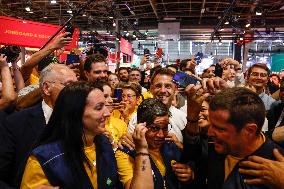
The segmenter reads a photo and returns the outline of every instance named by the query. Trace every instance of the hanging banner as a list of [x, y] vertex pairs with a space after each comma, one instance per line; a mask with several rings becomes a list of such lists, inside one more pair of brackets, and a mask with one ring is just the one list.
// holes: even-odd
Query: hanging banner
[[125, 54], [132, 56], [132, 43], [128, 42], [129, 41], [121, 37], [120, 40], [120, 51]]
[[[17, 19], [9, 17], [4, 16], [0, 16], [0, 45], [13, 45], [26, 47], [39, 48], [45, 44], [51, 36], [52, 37], [62, 26], [42, 23], [25, 20]], [[65, 50], [69, 50], [73, 48], [78, 48], [79, 34], [79, 30], [80, 29], [76, 28], [72, 36], [73, 40], [69, 46], [65, 47]]]

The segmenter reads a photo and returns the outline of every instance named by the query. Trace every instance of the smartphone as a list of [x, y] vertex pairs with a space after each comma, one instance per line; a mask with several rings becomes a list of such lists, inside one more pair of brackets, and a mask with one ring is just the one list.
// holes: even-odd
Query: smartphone
[[144, 50], [144, 55], [150, 55], [150, 50], [146, 48]]
[[183, 72], [178, 71], [173, 77], [173, 79], [174, 83], [175, 83], [181, 88], [186, 88], [189, 84], [193, 84], [196, 85], [199, 81], [200, 80], [195, 77], [190, 75], [189, 75]]
[[66, 61], [66, 65], [74, 64], [75, 63], [79, 63], [79, 55], [72, 54], [68, 54], [67, 57]]
[[66, 32], [68, 32], [71, 33], [66, 36], [64, 37], [68, 38], [72, 38], [75, 28], [71, 25], [70, 24], [66, 26], [65, 31]]
[[120, 103], [122, 100], [122, 88], [115, 88], [114, 91], [114, 103]]
[[222, 78], [223, 70], [222, 66], [221, 65], [217, 63], [215, 67], [215, 71], [214, 72], [215, 76]]

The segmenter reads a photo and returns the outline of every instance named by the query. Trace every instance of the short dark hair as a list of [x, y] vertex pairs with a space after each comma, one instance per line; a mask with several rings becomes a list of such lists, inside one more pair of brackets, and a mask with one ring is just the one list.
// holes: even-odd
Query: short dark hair
[[121, 70], [126, 70], [129, 74], [129, 68], [127, 67], [120, 67], [118, 70], [118, 74]]
[[183, 71], [184, 69], [185, 68], [186, 68], [188, 60], [189, 61], [191, 61], [191, 59], [185, 59], [181, 61], [180, 64], [180, 70]]
[[281, 82], [281, 80], [278, 74], [273, 73], [274, 74], [272, 74], [268, 77], [272, 78], [270, 77], [275, 76], [277, 77], [279, 82]]
[[85, 60], [84, 67], [84, 71], [90, 72], [92, 67], [91, 67], [93, 63], [102, 62], [106, 63], [105, 57], [101, 55], [97, 54], [95, 55], [91, 55]]
[[149, 98], [142, 101], [137, 110], [137, 123], [142, 123], [146, 122], [146, 125], [150, 125], [153, 124], [156, 117], [169, 115], [169, 110], [165, 104], [161, 101], [158, 99], [153, 98]]
[[132, 68], [129, 70], [129, 74], [130, 73], [134, 71], [138, 71], [141, 75], [141, 73], [140, 69], [136, 68]]
[[255, 123], [257, 126], [257, 134], [260, 134], [265, 118], [265, 107], [261, 99], [257, 94], [250, 90], [245, 88], [237, 87], [233, 87], [235, 88], [226, 89], [221, 92], [216, 94], [210, 101], [209, 105], [209, 109], [213, 111], [220, 110], [225, 110], [229, 111], [230, 116], [229, 117], [228, 122], [235, 126], [237, 131], [239, 131], [248, 123]]
[[247, 71], [248, 76], [247, 74], [248, 78], [249, 78], [252, 71], [252, 69], [256, 67], [261, 68], [267, 71], [267, 76], [271, 75], [270, 74], [270, 70], [266, 65], [266, 64], [261, 63], [257, 63], [255, 64], [250, 67], [249, 68]]
[[153, 74], [152, 75], [151, 79], [151, 83], [153, 83], [153, 81], [157, 75], [166, 75], [172, 77], [174, 76], [174, 72], [171, 70], [167, 68], [161, 68], [156, 70], [155, 70]]

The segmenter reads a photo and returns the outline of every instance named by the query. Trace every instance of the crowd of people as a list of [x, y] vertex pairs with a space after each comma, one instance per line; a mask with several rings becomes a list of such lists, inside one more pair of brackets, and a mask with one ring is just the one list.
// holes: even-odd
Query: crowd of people
[[[0, 188], [45, 189], [59, 188], [106, 189], [201, 189], [205, 188], [220, 189], [283, 189], [284, 155], [284, 71], [277, 74], [272, 74], [266, 64], [258, 63], [245, 70], [239, 62], [231, 58], [226, 58], [204, 70], [201, 75], [197, 75], [195, 59], [183, 59], [179, 65], [173, 64], [162, 67], [155, 58], [153, 68], [147, 67], [147, 56], [142, 57], [139, 68], [119, 67], [115, 73], [110, 72], [107, 63], [107, 53], [100, 51], [90, 54], [81, 62], [73, 64], [55, 63], [50, 56], [56, 54], [72, 41], [67, 32], [57, 36], [53, 42], [33, 55], [19, 67], [16, 63], [21, 59], [15, 59], [10, 70], [5, 54], [0, 55], [0, 63], [2, 87], [0, 105]], [[181, 71], [199, 82], [182, 87], [172, 78]], [[120, 90], [120, 96], [113, 95]]]

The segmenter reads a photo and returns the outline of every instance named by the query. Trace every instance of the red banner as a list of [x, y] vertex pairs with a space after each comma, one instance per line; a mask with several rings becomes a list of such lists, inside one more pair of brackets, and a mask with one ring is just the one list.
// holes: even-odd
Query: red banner
[[120, 38], [120, 51], [125, 54], [132, 56], [132, 43], [129, 42], [123, 38]]
[[[59, 30], [61, 26], [41, 23], [26, 20], [22, 20], [4, 16], [0, 16], [0, 44], [7, 45], [13, 45], [27, 47], [39, 48], [45, 44], [51, 36]], [[76, 28], [73, 34], [73, 39], [71, 43], [68, 47], [65, 47], [66, 50], [70, 50], [72, 48], [77, 48], [79, 39], [79, 29]]]

